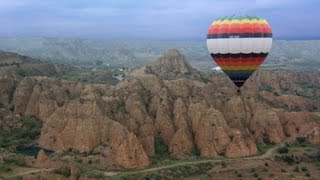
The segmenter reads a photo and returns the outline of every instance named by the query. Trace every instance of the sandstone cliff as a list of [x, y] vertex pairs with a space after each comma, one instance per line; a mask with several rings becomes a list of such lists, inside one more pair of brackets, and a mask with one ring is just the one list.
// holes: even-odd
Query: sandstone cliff
[[[209, 77], [190, 67], [184, 57], [177, 50], [169, 50], [152, 65], [127, 72], [126, 79], [114, 86], [83, 84], [58, 80], [54, 78], [42, 77], [26, 78], [19, 82], [13, 96], [12, 104], [16, 114], [35, 116], [42, 120], [44, 124], [39, 142], [40, 146], [58, 151], [66, 151], [73, 149], [83, 153], [87, 152], [98, 151], [102, 154], [101, 159], [122, 168], [136, 168], [146, 166], [150, 164], [149, 158], [155, 154], [157, 147], [154, 140], [160, 137], [167, 146], [170, 154], [179, 158], [186, 158], [191, 155], [199, 154], [206, 157], [234, 157], [254, 155], [258, 153], [256, 141], [264, 142], [266, 138], [277, 143], [290, 136], [302, 135], [319, 126], [319, 117], [317, 113], [319, 106], [315, 100], [292, 93], [304, 88], [294, 82], [304, 81], [311, 84], [319, 81], [320, 73], [316, 74], [314, 79], [308, 75], [301, 74], [297, 77], [291, 77], [287, 79], [277, 78], [277, 74], [281, 76], [282, 72], [275, 73], [264, 70], [255, 73], [243, 89], [241, 96], [237, 96], [231, 81], [222, 74], [216, 74]], [[310, 87], [310, 93], [319, 93], [319, 89]], [[317, 142], [316, 134], [312, 140]]]

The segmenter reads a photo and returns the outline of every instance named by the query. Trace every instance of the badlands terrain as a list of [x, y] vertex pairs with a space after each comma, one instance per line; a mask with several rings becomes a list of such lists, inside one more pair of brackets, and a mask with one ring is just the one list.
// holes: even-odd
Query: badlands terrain
[[0, 52], [0, 179], [33, 179], [37, 178], [54, 179], [93, 179], [97, 178], [114, 179], [175, 179], [179, 178], [198, 179], [315, 179], [320, 177], [320, 84], [320, 72], [317, 67], [305, 68], [294, 64], [302, 60], [296, 59], [292, 66], [278, 66], [264, 67], [254, 73], [241, 90], [241, 94], [236, 94], [235, 85], [220, 71], [200, 71], [192, 67], [185, 56], [176, 49], [169, 49], [164, 52], [154, 61], [142, 66], [118, 68], [83, 68], [51, 61], [38, 59], [7, 52]]

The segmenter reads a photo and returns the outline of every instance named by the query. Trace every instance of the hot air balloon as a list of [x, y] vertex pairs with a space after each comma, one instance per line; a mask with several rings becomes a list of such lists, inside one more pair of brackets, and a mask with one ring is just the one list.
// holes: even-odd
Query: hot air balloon
[[272, 44], [272, 31], [270, 26], [266, 20], [260, 17], [248, 16], [232, 16], [223, 18], [217, 19], [210, 25], [207, 37], [207, 47], [214, 61], [233, 82], [238, 88], [238, 93], [245, 82], [260, 66], [264, 61], [270, 51]]

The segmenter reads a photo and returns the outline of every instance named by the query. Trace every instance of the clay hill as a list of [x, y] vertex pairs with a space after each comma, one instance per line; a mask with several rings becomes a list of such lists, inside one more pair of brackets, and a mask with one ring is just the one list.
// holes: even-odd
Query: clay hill
[[[154, 63], [141, 68], [132, 69], [126, 72], [125, 79], [114, 86], [110, 86], [102, 84], [85, 84], [77, 82], [65, 81], [45, 74], [23, 78], [17, 71], [16, 67], [11, 70], [1, 71], [1, 91], [2, 113], [7, 112], [6, 117], [13, 116], [35, 116], [43, 122], [40, 138], [37, 142], [42, 147], [58, 152], [66, 152], [72, 149], [80, 153], [87, 153], [96, 154], [89, 159], [98, 167], [115, 168], [138, 168], [150, 165], [150, 158], [154, 156], [157, 149], [157, 143], [159, 139], [165, 143], [171, 156], [182, 159], [195, 154], [205, 157], [233, 157], [250, 156], [258, 154], [257, 143], [271, 142], [278, 143], [288, 137], [315, 133], [308, 136], [311, 143], [319, 143], [320, 117], [319, 113], [320, 105], [320, 88], [315, 86], [320, 84], [320, 72], [299, 72], [287, 70], [261, 70], [255, 73], [242, 90], [242, 95], [237, 96], [232, 82], [222, 73], [205, 74], [191, 67], [183, 55], [174, 49], [170, 49]], [[57, 73], [64, 70], [54, 65]], [[22, 66], [32, 66], [28, 64]]]
[[74, 69], [72, 66], [62, 64], [58, 64], [47, 62], [43, 62], [39, 60], [30, 58], [30, 57], [18, 55], [19, 54], [13, 53], [0, 51], [0, 108], [11, 109], [12, 102], [14, 93], [17, 86], [20, 81], [26, 77], [27, 78], [33, 76], [43, 76], [58, 77], [71, 70]]

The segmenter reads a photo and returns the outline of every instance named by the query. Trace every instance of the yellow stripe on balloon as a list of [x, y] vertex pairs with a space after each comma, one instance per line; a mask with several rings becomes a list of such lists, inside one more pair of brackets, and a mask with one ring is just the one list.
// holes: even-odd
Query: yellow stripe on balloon
[[[233, 19], [230, 21], [229, 22], [230, 23], [234, 23], [241, 24], [242, 23], [241, 20], [237, 19]], [[227, 23], [228, 23], [228, 22], [227, 22]]]
[[255, 24], [268, 24], [266, 20], [262, 20], [252, 19], [253, 20], [247, 19], [240, 20], [236, 19], [232, 19], [234, 20], [225, 20], [221, 21], [221, 20], [214, 21], [211, 25], [211, 26], [215, 25], [230, 24], [236, 23], [239, 24], [244, 24], [248, 23]]

